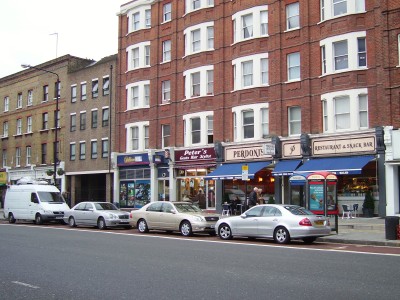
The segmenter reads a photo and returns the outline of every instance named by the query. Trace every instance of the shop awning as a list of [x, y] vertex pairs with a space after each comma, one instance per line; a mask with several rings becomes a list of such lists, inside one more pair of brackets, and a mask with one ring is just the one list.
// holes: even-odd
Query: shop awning
[[288, 160], [284, 161], [279, 161], [275, 166], [274, 170], [272, 171], [272, 175], [275, 176], [281, 176], [288, 175], [292, 175], [294, 171], [298, 167], [301, 162], [301, 160]]
[[227, 179], [242, 179], [242, 166], [247, 164], [248, 168], [248, 178], [254, 178], [255, 173], [268, 166], [271, 164], [271, 161], [265, 161], [261, 162], [239, 163], [230, 163], [224, 164], [220, 166], [215, 170], [203, 178], [208, 180]]
[[327, 171], [338, 175], [355, 174], [361, 174], [362, 168], [369, 162], [374, 159], [374, 155], [369, 155], [365, 156], [350, 156], [344, 157], [324, 158], [312, 159], [306, 162], [296, 170], [296, 173], [308, 173], [320, 171]]

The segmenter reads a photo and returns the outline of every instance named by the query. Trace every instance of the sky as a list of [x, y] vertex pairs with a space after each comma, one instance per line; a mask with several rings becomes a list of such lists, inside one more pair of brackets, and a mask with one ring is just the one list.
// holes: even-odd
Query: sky
[[0, 0], [0, 78], [13, 74], [22, 70], [21, 64], [37, 65], [67, 54], [83, 58], [93, 59], [97, 61], [104, 57], [117, 53], [118, 43], [118, 15], [121, 5], [130, 1], [128, 0]]

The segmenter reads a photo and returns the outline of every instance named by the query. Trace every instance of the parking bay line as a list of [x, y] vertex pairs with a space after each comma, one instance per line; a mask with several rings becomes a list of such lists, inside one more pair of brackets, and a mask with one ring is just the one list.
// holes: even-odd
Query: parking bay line
[[12, 281], [12, 283], [20, 285], [34, 289], [39, 289], [40, 287], [26, 283], [21, 282], [17, 281]]

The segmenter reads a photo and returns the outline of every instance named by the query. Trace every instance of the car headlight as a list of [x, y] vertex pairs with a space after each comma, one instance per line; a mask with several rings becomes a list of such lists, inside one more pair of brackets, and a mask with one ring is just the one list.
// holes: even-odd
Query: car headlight
[[202, 216], [195, 216], [195, 220], [198, 221], [205, 221], [205, 218]]
[[118, 219], [118, 216], [114, 214], [110, 213], [109, 216], [110, 219]]

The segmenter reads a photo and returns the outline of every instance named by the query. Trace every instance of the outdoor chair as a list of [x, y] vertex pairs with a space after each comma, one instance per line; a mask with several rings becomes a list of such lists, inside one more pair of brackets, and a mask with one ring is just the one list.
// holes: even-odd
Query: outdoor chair
[[353, 210], [348, 208], [348, 205], [342, 205], [343, 211], [342, 215], [342, 219], [343, 219], [345, 214], [347, 214], [347, 218], [350, 219], [348, 218], [352, 218], [352, 212]]

